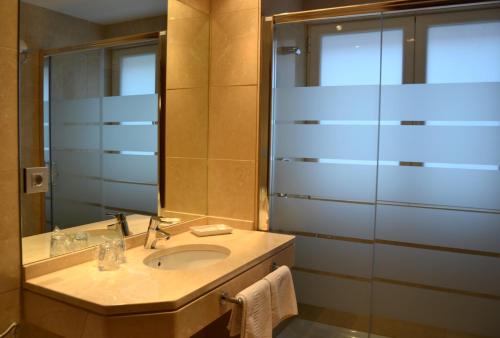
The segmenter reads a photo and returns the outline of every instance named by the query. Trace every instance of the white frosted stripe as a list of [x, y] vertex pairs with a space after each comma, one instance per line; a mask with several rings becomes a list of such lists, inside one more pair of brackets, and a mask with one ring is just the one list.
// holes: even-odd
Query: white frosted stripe
[[100, 130], [99, 126], [68, 126], [66, 127], [60, 126], [51, 128], [51, 146], [54, 148], [88, 149], [99, 149], [100, 145]]
[[271, 210], [271, 229], [276, 230], [302, 231], [309, 232], [367, 239], [372, 239], [373, 235], [374, 213], [374, 205], [365, 205], [322, 201], [287, 198], [272, 197]]
[[376, 167], [372, 166], [341, 165], [329, 164], [321, 164], [293, 162], [290, 163], [274, 162], [275, 176], [273, 188], [273, 192], [328, 197], [336, 199], [366, 201], [374, 201], [375, 197]]
[[374, 282], [373, 315], [380, 316], [431, 326], [457, 331], [461, 331], [489, 337], [500, 337], [500, 322], [497, 317], [500, 312], [500, 301], [492, 300], [417, 288]]
[[498, 120], [500, 115], [500, 101], [497, 96], [500, 91], [500, 83], [468, 83], [464, 84], [414, 84], [387, 86], [382, 86], [381, 99], [381, 120], [470, 120], [474, 121], [483, 120]]
[[380, 205], [377, 208], [377, 238], [388, 240], [467, 249], [500, 253], [500, 225], [500, 214], [493, 214], [417, 208]]
[[309, 273], [300, 271], [294, 271], [293, 276], [298, 302], [302, 303], [349, 313], [363, 315], [368, 315], [370, 310], [370, 283], [359, 281]]
[[75, 123], [82, 123], [99, 122], [100, 110], [100, 98], [88, 98], [90, 99], [66, 100], [52, 100], [50, 104], [50, 116], [52, 124]]
[[279, 120], [293, 120], [328, 119], [333, 120], [337, 119], [348, 120], [378, 120], [379, 86], [366, 86], [305, 87], [287, 88], [279, 88], [275, 89], [275, 114], [274, 119]]
[[500, 296], [500, 263], [498, 258], [463, 254], [440, 251], [376, 244], [375, 249], [375, 265], [374, 276], [378, 277], [409, 282], [419, 284], [491, 294]]
[[429, 127], [421, 126], [417, 127], [403, 126], [398, 127], [382, 127], [380, 133], [380, 158], [390, 160], [403, 160], [425, 162], [448, 163], [481, 164], [500, 164], [500, 153], [495, 145], [500, 145], [500, 129], [496, 128], [468, 127]]
[[300, 236], [296, 236], [296, 252], [295, 265], [299, 267], [354, 276], [369, 278], [371, 277], [372, 249], [372, 245], [368, 244], [317, 238]]
[[329, 158], [348, 158], [355, 159], [376, 160], [377, 154], [377, 146], [378, 128], [371, 126], [333, 126], [311, 125], [278, 125], [275, 129], [275, 148], [276, 156], [308, 157]]
[[457, 170], [453, 169], [406, 167], [379, 166], [378, 200], [393, 201], [424, 204], [446, 205], [459, 207], [489, 209], [500, 210], [500, 171]]
[[157, 94], [152, 94], [148, 95], [137, 95], [123, 96], [103, 97], [103, 122], [114, 121], [156, 121], [158, 116], [158, 98]]
[[153, 152], [157, 151], [158, 144], [157, 133], [157, 126], [103, 126], [103, 148], [107, 150], [118, 150], [141, 151], [146, 151]]
[[103, 203], [108, 206], [112, 207], [136, 210], [143, 211], [147, 211], [153, 213], [157, 213], [157, 208], [158, 188], [155, 186], [149, 186], [107, 182], [103, 182]]
[[103, 159], [103, 177], [118, 180], [139, 182], [148, 183], [157, 182], [157, 158], [154, 156], [133, 156], [109, 154], [104, 154]]

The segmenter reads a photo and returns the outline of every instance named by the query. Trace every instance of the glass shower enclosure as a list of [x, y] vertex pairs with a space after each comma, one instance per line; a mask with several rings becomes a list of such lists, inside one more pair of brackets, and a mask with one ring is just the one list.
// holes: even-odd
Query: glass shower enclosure
[[296, 260], [293, 272], [299, 304], [299, 316], [284, 327], [278, 337], [399, 337], [403, 338], [500, 337], [500, 5], [491, 2], [486, 5], [460, 6], [372, 13], [337, 17], [317, 11], [314, 18], [290, 20], [284, 15], [274, 18], [273, 36], [274, 40], [270, 172], [270, 231], [296, 234]]

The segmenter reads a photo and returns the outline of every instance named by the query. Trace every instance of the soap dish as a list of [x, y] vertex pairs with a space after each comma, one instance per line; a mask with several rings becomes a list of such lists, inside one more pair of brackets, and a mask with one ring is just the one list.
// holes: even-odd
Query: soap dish
[[207, 236], [218, 235], [227, 234], [231, 234], [233, 229], [233, 228], [230, 227], [224, 224], [211, 224], [213, 225], [196, 226], [190, 227], [192, 233], [200, 237]]

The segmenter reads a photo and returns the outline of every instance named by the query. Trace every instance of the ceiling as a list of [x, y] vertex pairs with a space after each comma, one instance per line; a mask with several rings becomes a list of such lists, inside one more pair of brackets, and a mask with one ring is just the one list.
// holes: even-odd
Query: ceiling
[[28, 3], [51, 10], [99, 24], [108, 24], [155, 16], [166, 14], [167, 8], [167, 0], [22, 0], [23, 2]]

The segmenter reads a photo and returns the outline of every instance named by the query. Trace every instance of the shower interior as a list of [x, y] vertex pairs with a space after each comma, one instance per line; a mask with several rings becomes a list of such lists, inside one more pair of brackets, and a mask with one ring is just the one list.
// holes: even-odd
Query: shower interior
[[284, 14], [265, 21], [273, 39], [269, 223], [271, 231], [296, 234], [296, 262], [293, 272], [301, 313], [281, 331], [280, 337], [475, 337], [500, 337], [500, 61], [500, 8], [497, 1], [486, 4], [332, 17], [319, 11], [314, 19], [305, 20]]

